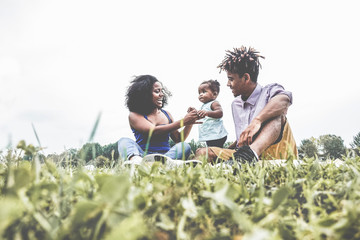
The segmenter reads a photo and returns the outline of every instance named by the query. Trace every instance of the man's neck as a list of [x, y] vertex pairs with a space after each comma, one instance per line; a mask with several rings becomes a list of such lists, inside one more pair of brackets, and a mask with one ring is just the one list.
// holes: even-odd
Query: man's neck
[[245, 101], [249, 98], [254, 91], [257, 85], [257, 83], [255, 83], [249, 87], [249, 90], [247, 94], [245, 95], [241, 95], [242, 100]]

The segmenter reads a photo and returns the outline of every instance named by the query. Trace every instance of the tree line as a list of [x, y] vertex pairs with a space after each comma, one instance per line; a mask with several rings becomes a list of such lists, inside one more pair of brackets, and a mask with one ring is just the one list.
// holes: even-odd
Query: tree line
[[[70, 149], [60, 154], [50, 154], [46, 156], [41, 153], [41, 149], [39, 147], [35, 147], [31, 144], [27, 145], [22, 139], [17, 146], [17, 150], [22, 151], [22, 160], [32, 160], [33, 157], [38, 156], [42, 162], [45, 158], [50, 158], [64, 166], [68, 164], [74, 165], [83, 164], [91, 164], [98, 167], [103, 166], [111, 167], [119, 160], [119, 153], [117, 147], [117, 142], [108, 144], [103, 146], [98, 143], [86, 143], [79, 149]], [[360, 132], [352, 138], [354, 139], [350, 144], [351, 148], [346, 148], [343, 139], [339, 136], [331, 134], [323, 135], [317, 138], [311, 137], [312, 138], [302, 140], [298, 147], [300, 159], [309, 158], [317, 158], [321, 160], [341, 158], [350, 153], [360, 156]], [[192, 152], [195, 153], [197, 148], [204, 147], [206, 144], [192, 140], [189, 142]], [[231, 142], [226, 142], [224, 147], [230, 146]], [[174, 142], [170, 141], [170, 146], [174, 145]]]
[[302, 140], [300, 145], [298, 148], [299, 152], [299, 156], [301, 159], [306, 158], [318, 157], [320, 159], [333, 159], [340, 158], [348, 153], [352, 152], [357, 155], [360, 156], [359, 152], [360, 148], [360, 132], [353, 137], [353, 141], [350, 144], [351, 148], [346, 148], [343, 139], [339, 136], [331, 134], [323, 135], [318, 138], [310, 137], [312, 138]]

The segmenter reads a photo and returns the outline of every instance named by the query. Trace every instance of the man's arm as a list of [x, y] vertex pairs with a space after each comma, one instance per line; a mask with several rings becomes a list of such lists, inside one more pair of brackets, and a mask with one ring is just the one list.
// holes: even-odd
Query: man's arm
[[267, 122], [266, 121], [284, 114], [286, 115], [288, 107], [290, 106], [290, 100], [288, 96], [286, 95], [281, 94], [274, 96], [266, 105], [263, 109], [253, 120], [257, 120], [261, 123]]
[[246, 145], [250, 145], [251, 144], [253, 140], [253, 136], [259, 131], [263, 123], [264, 123], [269, 120], [279, 116], [282, 115], [286, 115], [287, 111], [288, 108], [290, 104], [290, 100], [288, 96], [286, 95], [281, 94], [274, 96], [266, 105], [263, 109], [251, 122], [248, 127], [244, 130], [240, 136], [238, 144], [238, 146]]

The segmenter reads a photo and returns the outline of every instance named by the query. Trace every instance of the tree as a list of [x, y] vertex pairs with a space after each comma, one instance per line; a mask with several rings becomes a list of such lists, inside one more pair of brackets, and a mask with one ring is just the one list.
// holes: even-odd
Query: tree
[[117, 147], [118, 146], [117, 141], [116, 143], [112, 143], [104, 146], [102, 148], [102, 156], [103, 156], [111, 160], [117, 160], [119, 157], [119, 153]]
[[324, 157], [327, 158], [340, 158], [346, 152], [346, 148], [344, 144], [344, 142], [341, 137], [335, 135], [329, 134], [325, 135], [323, 135], [319, 137], [319, 145]]
[[353, 137], [353, 142], [351, 143], [350, 144], [351, 147], [354, 148], [360, 148], [360, 131], [358, 134]]
[[315, 138], [311, 138], [309, 139], [305, 139], [301, 141], [301, 144], [299, 148], [299, 154], [301, 158], [308, 157], [308, 158], [312, 157], [316, 157], [314, 156], [318, 155], [318, 148], [316, 143], [316, 139]]
[[83, 160], [86, 162], [96, 159], [98, 156], [102, 155], [102, 148], [100, 144], [98, 143], [86, 143], [86, 144], [82, 146], [82, 147], [77, 154], [77, 156], [78, 158]]

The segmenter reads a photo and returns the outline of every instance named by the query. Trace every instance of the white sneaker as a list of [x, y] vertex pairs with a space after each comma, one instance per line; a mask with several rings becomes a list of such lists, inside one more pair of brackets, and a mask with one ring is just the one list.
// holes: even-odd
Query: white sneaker
[[170, 168], [178, 167], [180, 166], [191, 165], [191, 164], [195, 166], [197, 164], [202, 164], [202, 162], [198, 160], [175, 160], [170, 158], [170, 157], [160, 154], [148, 154], [150, 155], [146, 155], [143, 159], [144, 162], [160, 162]]
[[138, 156], [136, 155], [132, 157], [131, 160], [129, 160], [125, 161], [123, 165], [140, 165], [142, 163], [143, 159], [141, 156]]
[[90, 164], [91, 165], [85, 165], [84, 168], [89, 171], [94, 171], [96, 169], [95, 166]]
[[172, 168], [182, 166], [191, 166], [195, 167], [198, 164], [202, 164], [202, 162], [198, 160], [178, 160], [168, 159], [167, 163], [165, 164], [169, 167]]
[[170, 159], [172, 159], [164, 155], [160, 154], [149, 154], [145, 156], [144, 155], [143, 160], [145, 162], [150, 162], [148, 163], [158, 162], [162, 162], [160, 163], [165, 164], [168, 158]]
[[187, 161], [181, 160], [174, 160], [167, 156], [160, 154], [149, 154], [143, 157], [137, 156], [133, 156], [131, 159], [124, 162], [124, 165], [139, 165], [143, 163], [150, 164], [150, 165], [155, 162], [159, 162], [165, 165], [170, 168], [178, 167], [180, 166], [191, 165], [195, 166], [198, 164], [202, 164], [202, 162], [198, 160], [185, 160]]

